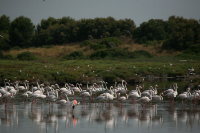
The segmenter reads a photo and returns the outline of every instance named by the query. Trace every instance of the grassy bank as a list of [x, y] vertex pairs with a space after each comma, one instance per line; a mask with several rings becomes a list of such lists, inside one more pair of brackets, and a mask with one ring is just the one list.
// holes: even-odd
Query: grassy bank
[[[53, 46], [32, 48], [22, 49], [13, 49], [9, 51], [4, 51], [3, 54], [5, 57], [9, 55], [14, 58], [9, 60], [5, 58], [0, 60], [0, 81], [2, 85], [4, 78], [14, 81], [18, 80], [22, 81], [27, 80], [34, 82], [38, 79], [42, 82], [58, 83], [73, 82], [80, 82], [85, 83], [89, 81], [91, 82], [95, 81], [102, 80], [109, 82], [120, 81], [124, 79], [130, 82], [137, 82], [145, 78], [154, 77], [164, 78], [169, 77], [184, 77], [188, 76], [188, 69], [193, 67], [196, 74], [200, 74], [200, 60], [190, 60], [186, 58], [186, 60], [179, 56], [175, 56], [183, 52], [174, 52], [161, 50], [161, 44], [151, 45], [147, 45], [135, 44], [131, 38], [122, 38], [118, 38], [122, 44], [118, 46], [113, 49], [108, 49], [100, 52], [102, 53], [115, 51], [116, 52], [114, 56], [110, 57], [109, 56], [103, 59], [97, 60], [92, 60], [88, 56], [96, 52], [96, 51], [89, 46], [80, 47], [81, 43], [71, 44], [67, 44], [59, 46]], [[62, 58], [76, 51], [82, 51], [85, 58], [78, 60], [68, 60], [68, 58]], [[36, 59], [31, 61], [19, 60], [16, 57], [20, 54], [27, 51], [34, 55]], [[143, 55], [146, 50], [152, 57], [139, 56], [142, 53], [138, 54], [134, 53], [134, 59], [126, 56], [133, 55], [131, 52], [139, 51], [137, 50], [143, 50]], [[99, 40], [94, 40], [93, 43], [95, 42], [102, 42]], [[121, 54], [122, 58], [118, 58], [119, 54]]]
[[155, 57], [151, 59], [120, 60], [65, 60], [59, 61], [55, 59], [48, 62], [40, 60], [32, 61], [7, 60], [1, 60], [0, 65], [1, 65], [0, 72], [0, 80], [2, 83], [5, 78], [14, 81], [18, 80], [23, 81], [26, 79], [30, 81], [35, 83], [36, 80], [39, 79], [43, 82], [57, 83], [74, 82], [86, 82], [90, 81], [90, 82], [98, 80], [104, 80], [109, 82], [120, 81], [122, 78], [130, 82], [136, 82], [141, 79], [150, 75], [158, 77], [167, 77], [186, 76], [189, 68], [193, 67], [198, 75], [200, 72], [200, 67], [199, 69], [200, 61], [181, 61], [172, 57]]

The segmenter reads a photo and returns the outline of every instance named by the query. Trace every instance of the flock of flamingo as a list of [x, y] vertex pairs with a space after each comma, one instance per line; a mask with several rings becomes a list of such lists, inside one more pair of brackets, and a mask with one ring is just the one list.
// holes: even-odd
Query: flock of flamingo
[[[179, 93], [177, 92], [178, 87], [177, 83], [173, 83], [173, 88], [165, 90], [159, 94], [157, 90], [158, 86], [159, 85], [155, 85], [155, 87], [151, 86], [147, 89], [142, 92], [142, 86], [136, 85], [136, 89], [130, 90], [127, 89], [127, 82], [124, 80], [120, 83], [115, 82], [114, 86], [107, 87], [107, 82], [101, 81], [97, 84], [97, 83], [90, 84], [88, 81], [87, 85], [87, 89], [81, 89], [82, 84], [78, 83], [76, 85], [68, 83], [66, 83], [64, 87], [61, 87], [57, 84], [49, 86], [45, 86], [44, 84], [39, 84], [39, 80], [37, 81], [37, 85], [29, 87], [29, 81], [27, 80], [24, 81], [24, 85], [22, 86], [19, 81], [11, 83], [10, 80], [4, 79], [4, 86], [0, 88], [0, 101], [5, 102], [5, 109], [7, 106], [7, 102], [8, 100], [13, 104], [14, 99], [19, 99], [19, 98], [24, 100], [24, 103], [27, 99], [31, 99], [32, 103], [31, 105], [36, 106], [37, 104], [37, 99], [47, 101], [52, 107], [54, 103], [59, 104], [62, 106], [66, 106], [71, 107], [73, 112], [75, 107], [81, 103], [75, 100], [77, 96], [82, 98], [81, 102], [84, 108], [87, 102], [87, 98], [89, 98], [89, 104], [91, 101], [95, 102], [109, 104], [114, 100], [121, 103], [121, 107], [123, 107], [123, 103], [130, 98], [134, 106], [136, 104], [141, 104], [144, 111], [146, 104], [152, 102], [156, 103], [162, 101], [164, 96], [167, 101], [168, 99], [173, 107], [174, 105], [174, 99], [182, 99], [182, 107], [185, 107], [186, 101], [190, 101], [190, 107], [197, 108], [198, 102], [200, 95], [200, 84], [198, 90], [193, 90], [192, 93], [189, 87], [185, 92]], [[68, 96], [75, 97], [72, 101], [69, 100]]]

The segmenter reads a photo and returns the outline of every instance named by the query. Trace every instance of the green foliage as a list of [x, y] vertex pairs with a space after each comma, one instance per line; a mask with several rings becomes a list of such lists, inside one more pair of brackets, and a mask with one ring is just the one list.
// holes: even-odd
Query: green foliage
[[83, 53], [83, 51], [75, 51], [73, 52], [68, 55], [63, 57], [64, 59], [71, 60], [82, 59], [86, 58], [85, 57]]
[[179, 17], [171, 16], [169, 19], [167, 24], [168, 34], [170, 34], [169, 38], [163, 43], [162, 48], [165, 49], [170, 49], [180, 51], [185, 50], [190, 46], [194, 44], [196, 44], [200, 42], [200, 25], [197, 20], [191, 19], [185, 19], [181, 17]]
[[11, 46], [10, 48], [9, 41], [9, 36], [8, 32], [9, 34], [10, 24], [10, 18], [8, 16], [4, 15], [3, 14], [0, 18], [0, 36], [1, 34], [0, 41], [0, 49], [6, 51], [10, 50]]
[[8, 33], [10, 26], [10, 18], [8, 16], [4, 15], [3, 14], [0, 18], [0, 33]]
[[155, 41], [148, 41], [143, 45], [148, 46], [154, 46], [160, 43], [160, 41], [159, 41], [153, 40]]
[[11, 55], [6, 55], [2, 57], [4, 58], [3, 59], [9, 60], [13, 60], [15, 58]]
[[127, 59], [142, 58], [140, 57], [145, 58], [149, 58], [153, 57], [149, 52], [142, 50], [140, 50], [132, 52], [126, 50], [112, 49], [102, 49], [104, 50], [99, 50], [91, 54], [90, 57], [92, 59], [106, 59], [104, 58], [109, 59]]
[[113, 37], [107, 37], [109, 38], [105, 38], [100, 42], [94, 44], [90, 44], [90, 48], [94, 50], [99, 50], [104, 49], [115, 48], [122, 44], [117, 38]]
[[20, 60], [30, 60], [28, 61], [32, 60], [35, 60], [36, 59], [35, 55], [30, 52], [26, 51], [28, 52], [24, 52], [22, 53], [17, 55], [17, 58]]
[[146, 43], [148, 42], [146, 41], [162, 40], [166, 39], [167, 35], [165, 30], [166, 24], [166, 22], [162, 20], [158, 19], [152, 19], [147, 22], [142, 22], [144, 23], [140, 24], [140, 27], [136, 28], [133, 33], [133, 38], [135, 38], [137, 42], [141, 44]]
[[90, 47], [90, 49], [96, 50], [105, 49], [107, 48], [106, 45], [102, 44], [103, 45], [96, 43], [95, 44], [91, 44]]
[[[41, 24], [37, 24], [36, 30], [36, 34], [33, 36], [32, 45], [36, 45], [40, 46], [42, 45], [57, 44], [65, 44], [65, 43], [81, 41], [92, 39], [97, 39], [116, 36], [117, 37], [123, 35], [130, 36], [130, 35], [136, 27], [133, 21], [129, 19], [121, 20], [118, 21], [111, 17], [105, 18], [85, 19], [83, 19], [76, 21], [70, 18], [55, 19], [55, 18], [50, 17], [46, 20], [42, 19]], [[85, 45], [86, 44], [82, 44], [81, 47]]]
[[0, 51], [0, 59], [10, 60], [14, 59], [12, 55], [4, 55], [2, 51]]
[[103, 76], [103, 80], [109, 82], [115, 82], [117, 78], [116, 76], [111, 74], [112, 75], [107, 74]]
[[200, 44], [195, 44], [197, 45], [191, 45], [188, 49], [183, 52], [185, 54], [193, 54], [200, 55]]
[[11, 49], [16, 50], [20, 50], [22, 49], [18, 46], [15, 46]]
[[0, 58], [4, 58], [2, 57], [4, 56], [2, 51], [0, 49]]
[[80, 45], [80, 47], [89, 46], [93, 43], [92, 42], [88, 40], [84, 40], [86, 41], [82, 41]]
[[11, 47], [8, 43], [7, 41], [0, 41], [0, 49], [4, 51], [8, 51], [12, 48]]
[[182, 54], [176, 56], [179, 58], [184, 59], [200, 59], [200, 44], [195, 44], [197, 45], [191, 45], [188, 49], [184, 50]]
[[53, 48], [54, 45], [43, 45], [42, 48]]
[[122, 44], [117, 38], [113, 37], [107, 37], [109, 38], [104, 38], [103, 41], [100, 42], [101, 45], [106, 45], [107, 48], [113, 48], [118, 46]]
[[134, 51], [134, 52], [136, 59], [137, 57], [141, 57], [150, 58], [154, 56], [149, 53], [149, 52], [142, 50], [138, 50]]
[[102, 59], [109, 56], [108, 50], [99, 50], [95, 52], [90, 55], [90, 58], [93, 59]]
[[30, 43], [30, 40], [34, 31], [34, 26], [30, 19], [22, 16], [21, 16], [17, 18], [12, 21], [11, 24], [9, 33], [10, 39], [10, 45], [14, 47], [15, 46], [23, 47], [27, 47]]

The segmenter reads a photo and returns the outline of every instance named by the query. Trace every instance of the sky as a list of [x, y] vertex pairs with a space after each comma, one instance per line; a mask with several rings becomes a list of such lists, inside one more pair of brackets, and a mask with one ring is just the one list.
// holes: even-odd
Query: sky
[[200, 20], [200, 0], [43, 0], [0, 0], [0, 16], [4, 15], [9, 16], [11, 21], [20, 16], [24, 16], [31, 19], [34, 25], [36, 25], [41, 22], [42, 19], [47, 19], [48, 17], [61, 18], [65, 16], [68, 16], [76, 20], [85, 19], [92, 18], [90, 19], [97, 18], [106, 18], [110, 16], [116, 19], [116, 20], [128, 18], [128, 19], [132, 19], [135, 23], [137, 27], [140, 26], [141, 23], [146, 22], [151, 19], [157, 19], [168, 20], [169, 17], [173, 15], [185, 18], [186, 19], [193, 19]]

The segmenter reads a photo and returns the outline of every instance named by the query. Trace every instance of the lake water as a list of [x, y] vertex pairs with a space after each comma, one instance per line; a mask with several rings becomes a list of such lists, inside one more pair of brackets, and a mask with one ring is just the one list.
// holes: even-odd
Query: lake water
[[[129, 133], [167, 133], [171, 132], [176, 133], [199, 133], [200, 127], [200, 107], [195, 108], [188, 106], [191, 104], [187, 101], [186, 107], [182, 109], [181, 101], [176, 100], [173, 108], [167, 99], [159, 103], [155, 104], [154, 103], [146, 105], [145, 111], [140, 104], [135, 104], [135, 107], [132, 103], [130, 99], [124, 102], [122, 107], [116, 100], [109, 104], [91, 102], [89, 105], [88, 100], [86, 106], [81, 105], [76, 106], [72, 115], [72, 109], [67, 107], [56, 104], [49, 105], [49, 103], [44, 102], [38, 100], [37, 105], [32, 105], [31, 101], [23, 102], [22, 100], [18, 100], [13, 103], [8, 102], [6, 108], [4, 103], [0, 101], [0, 122], [1, 128], [0, 133], [20, 133], [24, 132], [31, 133], [64, 133], [68, 132], [73, 133], [103, 133], [101, 132], [110, 133], [114, 132], [120, 133], [124, 132]], [[160, 82], [158, 85], [162, 86], [161, 91], [162, 91], [164, 87], [169, 88], [173, 83], [164, 84]], [[154, 82], [146, 82], [144, 86], [153, 85], [156, 83]], [[178, 83], [180, 89], [186, 84], [183, 82]], [[81, 101], [81, 97], [76, 97], [77, 101]], [[134, 86], [128, 86], [131, 88], [135, 88], [135, 84]], [[75, 98], [70, 97], [70, 101]]]

